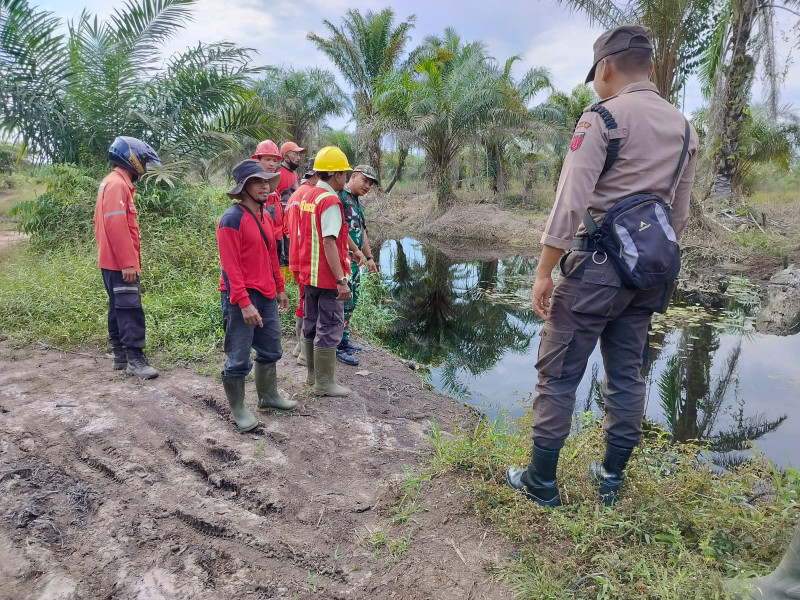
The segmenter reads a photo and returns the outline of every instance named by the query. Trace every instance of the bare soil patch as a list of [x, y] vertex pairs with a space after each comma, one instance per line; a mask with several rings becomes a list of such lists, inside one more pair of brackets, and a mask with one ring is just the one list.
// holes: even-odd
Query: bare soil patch
[[395, 236], [415, 236], [419, 239], [437, 242], [462, 253], [469, 247], [472, 251], [472, 259], [476, 258], [474, 252], [495, 253], [491, 258], [497, 258], [498, 248], [501, 254], [510, 248], [529, 255], [541, 250], [540, 237], [548, 216], [543, 213], [505, 211], [495, 204], [462, 202], [442, 213], [436, 212], [433, 207], [434, 195], [430, 193], [418, 195], [399, 192], [389, 196], [383, 195], [365, 199], [368, 210], [368, 224], [383, 238]]
[[[419, 511], [405, 524], [392, 523], [391, 514], [404, 466], [425, 462], [431, 447], [426, 437], [433, 419], [446, 428], [475, 419], [473, 414], [449, 398], [426, 389], [414, 373], [385, 351], [366, 345], [359, 368], [339, 367], [339, 376], [358, 391], [349, 399], [314, 399], [302, 385], [303, 371], [289, 355], [279, 363], [280, 388], [301, 402], [294, 414], [259, 413], [263, 425], [249, 434], [239, 434], [231, 423], [220, 382], [180, 367], [150, 382], [141, 382], [111, 370], [111, 358], [9, 346], [0, 341], [0, 598], [101, 599], [339, 598], [468, 599], [510, 598], [507, 588], [490, 575], [509, 552], [504, 542], [479, 524], [465, 495], [445, 480], [434, 481], [435, 493], [424, 494]], [[403, 552], [386, 554], [369, 543], [377, 530], [390, 539], [405, 539]], [[255, 406], [255, 387], [248, 381], [248, 405]]]

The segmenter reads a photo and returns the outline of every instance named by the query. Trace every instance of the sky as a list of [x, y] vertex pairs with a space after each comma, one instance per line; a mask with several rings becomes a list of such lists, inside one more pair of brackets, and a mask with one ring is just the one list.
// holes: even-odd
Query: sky
[[[414, 13], [417, 18], [408, 49], [415, 47], [426, 35], [439, 34], [448, 26], [455, 28], [465, 41], [480, 39], [486, 43], [491, 56], [502, 62], [515, 54], [521, 57], [514, 67], [514, 74], [519, 77], [530, 68], [544, 66], [550, 69], [556, 89], [566, 91], [583, 82], [592, 62], [592, 45], [603, 29], [589, 26], [584, 15], [570, 12], [552, 0], [459, 0], [406, 0], [402, 3], [383, 0], [362, 0], [357, 4], [350, 0], [272, 0], [238, 0], [234, 2], [217, 0], [199, 0], [195, 6], [194, 21], [183, 30], [180, 36], [169, 43], [169, 50], [181, 50], [198, 42], [230, 41], [258, 50], [254, 60], [256, 64], [292, 66], [296, 68], [321, 67], [331, 70], [345, 89], [344, 82], [332, 63], [305, 37], [309, 31], [324, 33], [321, 20], [326, 19], [338, 25], [347, 9], [378, 10], [392, 6], [399, 21]], [[84, 8], [103, 18], [125, 3], [119, 1], [83, 0], [30, 0], [32, 4], [68, 19], [76, 18]], [[781, 43], [780, 60], [790, 60], [781, 103], [793, 104], [800, 110], [800, 67], [791, 61], [791, 44], [785, 40]], [[693, 81], [687, 86], [684, 108], [689, 113], [703, 104], [698, 83]], [[792, 23], [790, 14], [779, 15], [781, 30], [788, 30]], [[345, 126], [346, 118], [330, 121], [335, 128]], [[755, 98], [761, 97], [761, 81], [754, 86]]]

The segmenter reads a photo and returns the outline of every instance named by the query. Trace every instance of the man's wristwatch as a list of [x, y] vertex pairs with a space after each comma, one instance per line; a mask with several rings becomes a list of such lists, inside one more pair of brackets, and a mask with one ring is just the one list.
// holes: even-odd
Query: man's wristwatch
[[336, 279], [335, 281], [337, 285], [346, 285], [348, 280], [346, 279], [348, 278], [344, 277], [341, 279]]
[[374, 260], [372, 256], [368, 256], [370, 257], [365, 257], [365, 258], [367, 261]]

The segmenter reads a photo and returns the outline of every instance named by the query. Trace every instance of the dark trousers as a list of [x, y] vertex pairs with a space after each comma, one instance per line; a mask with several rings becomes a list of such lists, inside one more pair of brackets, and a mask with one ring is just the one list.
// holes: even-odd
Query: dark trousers
[[304, 317], [303, 328], [304, 338], [308, 340], [313, 339], [315, 347], [326, 348], [336, 348], [342, 339], [344, 323], [344, 310], [342, 301], [336, 299], [339, 291], [306, 285], [304, 292]]
[[289, 266], [289, 255], [290, 239], [288, 236], [284, 236], [277, 246], [279, 261], [279, 266], [284, 267]]
[[126, 283], [122, 276], [122, 271], [101, 269], [104, 284], [109, 298], [108, 317], [108, 326], [109, 340], [112, 346], [133, 349], [143, 349], [145, 345], [145, 317], [141, 301], [140, 283], [138, 275], [135, 283]]
[[221, 301], [225, 334], [224, 349], [226, 360], [223, 374], [232, 377], [244, 377], [251, 371], [253, 364], [250, 358], [251, 350], [255, 349], [255, 361], [268, 364], [278, 361], [282, 357], [281, 334], [278, 307], [275, 298], [269, 299], [259, 292], [249, 289], [248, 294], [252, 305], [259, 311], [264, 327], [245, 324], [240, 306], [230, 303], [229, 292], [221, 292]]
[[599, 339], [605, 372], [603, 391], [605, 402], [604, 430], [608, 442], [621, 447], [633, 447], [639, 443], [645, 402], [645, 384], [641, 372], [649, 327], [653, 313], [661, 308], [667, 289], [666, 285], [648, 291], [623, 288], [619, 277], [609, 260], [598, 266], [589, 252], [572, 252], [562, 262], [562, 275], [554, 289], [550, 307], [551, 319], [543, 326], [536, 368], [538, 372], [537, 395], [533, 405], [534, 419], [533, 438], [537, 445], [553, 450], [561, 448], [570, 431], [577, 388], [585, 372], [588, 360]]

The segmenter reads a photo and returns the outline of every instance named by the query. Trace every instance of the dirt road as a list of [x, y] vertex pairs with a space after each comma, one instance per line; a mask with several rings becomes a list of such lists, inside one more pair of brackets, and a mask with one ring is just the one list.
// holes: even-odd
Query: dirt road
[[[292, 416], [259, 413], [263, 426], [248, 434], [239, 434], [232, 426], [219, 381], [184, 369], [171, 370], [152, 382], [139, 382], [111, 369], [111, 360], [42, 349], [16, 349], [0, 341], [0, 599], [29, 600], [115, 599], [340, 598], [464, 599], [511, 597], [502, 585], [486, 576], [509, 551], [476, 520], [465, 498], [439, 480], [407, 525], [391, 524], [391, 513], [404, 465], [417, 465], [431, 451], [426, 435], [432, 418], [445, 426], [471, 417], [461, 405], [424, 388], [412, 371], [378, 348], [362, 354], [362, 366], [339, 370], [360, 391], [349, 399], [316, 399], [301, 385], [303, 369], [285, 358], [279, 363], [280, 389], [300, 400], [300, 407]], [[248, 382], [248, 403], [254, 407], [254, 387]]]

